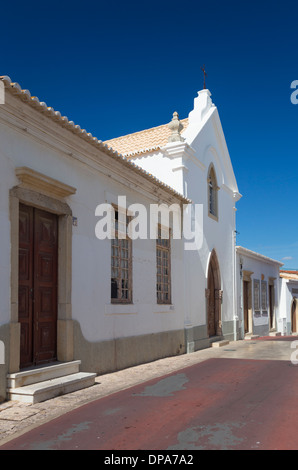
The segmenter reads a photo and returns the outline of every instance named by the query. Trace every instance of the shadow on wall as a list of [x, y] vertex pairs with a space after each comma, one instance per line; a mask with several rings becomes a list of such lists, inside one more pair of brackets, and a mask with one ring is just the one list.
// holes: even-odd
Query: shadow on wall
[[117, 338], [109, 340], [94, 342], [90, 342], [84, 338], [80, 325], [77, 321], [74, 321], [74, 360], [81, 360], [81, 371], [91, 372], [95, 372], [100, 375], [134, 366], [170, 356], [180, 355], [185, 353], [185, 343], [184, 330], [177, 330], [153, 334], [142, 335], [124, 338]]

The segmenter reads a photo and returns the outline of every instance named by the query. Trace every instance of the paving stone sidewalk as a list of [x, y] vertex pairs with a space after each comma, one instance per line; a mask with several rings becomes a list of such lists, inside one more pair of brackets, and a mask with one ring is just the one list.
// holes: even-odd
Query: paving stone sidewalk
[[244, 340], [230, 343], [222, 347], [212, 347], [189, 354], [166, 358], [97, 377], [94, 386], [32, 405], [19, 402], [9, 401], [0, 404], [0, 446], [9, 440], [35, 427], [89, 402], [158, 377], [174, 372], [178, 370], [212, 358], [258, 359], [279, 360], [285, 360], [289, 361], [292, 353], [290, 338], [281, 338], [274, 340], [268, 340], [251, 341]]

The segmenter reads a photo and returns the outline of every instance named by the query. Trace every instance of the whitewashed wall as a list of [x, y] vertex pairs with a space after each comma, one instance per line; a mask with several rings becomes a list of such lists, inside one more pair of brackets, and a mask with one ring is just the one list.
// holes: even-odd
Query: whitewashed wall
[[77, 190], [76, 194], [66, 199], [79, 225], [73, 227], [72, 278], [73, 278], [72, 305], [73, 318], [80, 322], [84, 335], [91, 341], [105, 340], [115, 337], [149, 333], [164, 330], [168, 328], [175, 329], [184, 325], [179, 314], [183, 309], [182, 299], [178, 293], [183, 285], [181, 277], [182, 243], [172, 243], [172, 278], [175, 309], [159, 308], [156, 304], [156, 259], [155, 240], [133, 240], [133, 306], [110, 305], [110, 269], [111, 259], [110, 240], [98, 240], [95, 235], [95, 225], [99, 219], [95, 217], [95, 209], [98, 204], [107, 202], [106, 197], [107, 192], [114, 195], [115, 199], [120, 195], [126, 195], [128, 204], [136, 202], [143, 204], [148, 208], [150, 203], [157, 203], [154, 199], [145, 198], [142, 194], [134, 192], [123, 185], [104, 176], [101, 172], [85, 166], [62, 153], [55, 152], [29, 138], [10, 131], [4, 126], [0, 126], [1, 192], [1, 234], [2, 246], [0, 262], [1, 308], [1, 323], [9, 322], [9, 295], [10, 243], [9, 206], [9, 190], [19, 182], [15, 175], [15, 167], [27, 166], [41, 173], [75, 187]]
[[292, 303], [295, 296], [296, 300], [298, 297], [298, 281], [284, 278], [280, 278], [280, 288], [281, 296], [280, 294], [279, 317], [279, 331], [284, 334], [292, 334], [292, 322], [291, 313]]
[[[119, 195], [127, 196], [127, 205], [134, 203], [144, 204], [148, 210], [151, 203], [181, 203], [173, 195], [136, 175], [108, 156], [95, 149], [84, 141], [28, 107], [16, 98], [8, 96], [7, 102], [16, 112], [15, 116], [9, 116], [11, 122], [6, 122], [5, 108], [0, 109], [0, 234], [2, 244], [0, 254], [0, 327], [9, 325], [11, 318], [11, 305], [10, 290], [11, 268], [10, 264], [11, 246], [9, 190], [20, 183], [14, 172], [17, 167], [28, 167], [44, 175], [76, 188], [76, 193], [65, 200], [77, 221], [77, 226], [72, 226], [72, 319], [80, 326], [81, 349], [77, 350], [79, 342], [75, 342], [75, 354], [77, 359], [90, 348], [93, 363], [92, 369], [100, 372], [130, 365], [162, 356], [184, 352], [184, 290], [183, 267], [183, 245], [181, 240], [173, 240], [171, 253], [172, 281], [172, 305], [158, 305], [156, 299], [156, 240], [133, 240], [133, 305], [111, 305], [111, 240], [97, 240], [95, 233], [95, 226], [98, 219], [95, 215], [96, 205], [107, 202], [114, 203]], [[93, 351], [94, 345], [107, 344], [115, 351], [114, 342], [122, 338], [129, 338], [140, 337], [139, 342], [118, 355], [118, 364], [107, 359], [105, 364], [96, 365], [97, 353]], [[141, 344], [147, 338], [146, 354], [142, 354]], [[83, 367], [88, 370], [91, 358], [87, 357]], [[168, 335], [168, 348], [165, 341], [164, 333]], [[130, 359], [125, 363], [125, 353]], [[5, 331], [6, 339], [10, 335]], [[175, 338], [170, 337], [173, 331]]]
[[[242, 329], [242, 338], [243, 336], [243, 304], [242, 279], [241, 270], [251, 272], [252, 306], [253, 331], [251, 333], [259, 335], [268, 335], [270, 330], [269, 325], [269, 278], [274, 278], [274, 299], [275, 323], [276, 331], [279, 331], [279, 314], [280, 296], [279, 271], [281, 263], [270, 259], [258, 254], [242, 248], [242, 247], [237, 248], [237, 255], [236, 259], [237, 271], [237, 306], [240, 323], [240, 329]], [[260, 284], [260, 316], [256, 316], [254, 308], [254, 280], [258, 280]], [[267, 284], [267, 292], [266, 315], [262, 315], [261, 288], [261, 282], [263, 279]]]
[[[184, 253], [185, 299], [185, 324], [188, 329], [194, 328], [197, 347], [202, 347], [207, 344], [206, 340], [206, 305], [205, 290], [207, 286], [207, 276], [210, 256], [213, 249], [216, 251], [219, 263], [223, 293], [222, 316], [224, 334], [231, 339], [237, 339], [238, 327], [234, 313], [236, 300], [235, 281], [235, 249], [234, 244], [235, 228], [235, 205], [240, 196], [237, 186], [230, 158], [216, 107], [212, 104], [209, 90], [203, 90], [195, 100], [194, 109], [189, 115], [189, 125], [182, 135], [182, 141], [168, 143], [162, 150], [141, 154], [133, 159], [137, 164], [192, 200], [192, 202], [203, 206], [203, 241], [198, 250]], [[208, 217], [208, 203], [207, 180], [208, 170], [211, 162], [214, 166], [219, 187], [218, 196], [218, 222]]]

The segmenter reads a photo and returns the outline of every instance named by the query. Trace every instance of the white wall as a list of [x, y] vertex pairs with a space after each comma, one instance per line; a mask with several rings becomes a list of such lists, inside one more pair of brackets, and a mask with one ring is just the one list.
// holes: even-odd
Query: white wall
[[[182, 257], [182, 243], [172, 243], [172, 280], [173, 306], [158, 306], [156, 302], [156, 257], [155, 240], [137, 240], [133, 242], [133, 305], [122, 306], [110, 304], [110, 271], [111, 259], [110, 240], [100, 241], [95, 237], [95, 225], [98, 220], [95, 216], [95, 209], [98, 204], [106, 202], [106, 194], [119, 195], [127, 195], [128, 201], [146, 204], [156, 202], [156, 196], [151, 198], [149, 193], [145, 196], [142, 192], [129, 188], [135, 186], [128, 181], [125, 185], [121, 166], [118, 175], [110, 168], [108, 176], [101, 172], [100, 165], [101, 155], [98, 151], [95, 163], [89, 165], [85, 155], [71, 156], [67, 147], [61, 140], [45, 143], [51, 139], [51, 131], [58, 129], [54, 124], [49, 123], [47, 138], [42, 143], [43, 134], [34, 137], [25, 131], [14, 129], [0, 121], [0, 231], [2, 246], [0, 256], [0, 292], [1, 298], [0, 325], [10, 321], [10, 234], [9, 211], [9, 190], [20, 183], [15, 175], [15, 168], [25, 166], [76, 188], [78, 192], [66, 200], [78, 222], [73, 228], [72, 251], [72, 314], [74, 319], [79, 321], [85, 338], [90, 341], [101, 341], [121, 337], [180, 329], [184, 327], [183, 314], [183, 296], [179, 294], [183, 288]], [[93, 156], [87, 144], [73, 136], [84, 148], [84, 153]]]
[[[274, 296], [275, 300], [274, 304], [276, 323], [275, 323], [277, 331], [279, 331], [279, 320], [278, 322], [279, 314], [280, 295], [279, 282], [279, 264], [270, 261], [261, 256], [250, 256], [238, 250], [237, 251], [236, 263], [237, 267], [237, 305], [238, 313], [241, 323], [240, 327], [243, 328], [243, 311], [242, 309], [243, 301], [241, 269], [242, 264], [242, 271], [247, 271], [252, 272], [251, 276], [252, 286], [251, 284], [252, 292], [253, 333], [258, 334], [269, 334], [269, 278], [275, 278], [274, 283]], [[254, 309], [254, 280], [258, 280], [260, 283], [260, 310], [261, 316], [256, 316]], [[261, 281], [263, 280], [267, 282], [267, 302], [266, 309], [267, 315], [262, 314], [261, 282]]]
[[[234, 272], [235, 258], [234, 240], [235, 228], [235, 195], [238, 191], [216, 107], [209, 108], [204, 121], [200, 122], [191, 122], [183, 135], [187, 141], [170, 143], [158, 152], [147, 153], [133, 158], [134, 162], [189, 198], [195, 204], [203, 205], [203, 242], [198, 250], [184, 253], [184, 266], [186, 290], [185, 295], [185, 322], [186, 326], [206, 325], [206, 313], [205, 292], [210, 254], [214, 248], [218, 256], [223, 292], [222, 315], [223, 322], [230, 322], [229, 328], [236, 329], [233, 325], [235, 306], [235, 276]], [[208, 217], [208, 205], [207, 180], [208, 170], [211, 162], [215, 169], [219, 188], [218, 195], [218, 222]]]
[[280, 278], [280, 289], [281, 293], [280, 300], [279, 312], [280, 324], [279, 329], [282, 333], [291, 334], [292, 330], [292, 325], [291, 310], [294, 296], [297, 300], [298, 296], [298, 280], [291, 280], [283, 278]]

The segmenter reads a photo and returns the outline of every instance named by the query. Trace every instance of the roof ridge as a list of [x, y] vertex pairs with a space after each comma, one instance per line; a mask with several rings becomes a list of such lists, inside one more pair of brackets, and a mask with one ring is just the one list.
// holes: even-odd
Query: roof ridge
[[[108, 142], [114, 140], [125, 138], [126, 138], [129, 136], [140, 134], [145, 132], [154, 131], [160, 128], [168, 126], [168, 123], [167, 123], [148, 128], [138, 131], [123, 135], [109, 139], [108, 139], [102, 142]], [[180, 120], [182, 123], [187, 121], [188, 119], [188, 117]], [[183, 129], [182, 132], [183, 134]]]
[[130, 167], [134, 171], [141, 175], [150, 181], [174, 196], [185, 202], [190, 203], [191, 200], [168, 185], [160, 180], [156, 177], [133, 162], [129, 161], [122, 153], [117, 150], [110, 147], [104, 142], [86, 131], [65, 116], [62, 116], [59, 111], [55, 111], [52, 107], [48, 107], [46, 103], [39, 100], [36, 96], [32, 96], [29, 90], [20, 88], [22, 87], [17, 82], [13, 82], [9, 76], [0, 76], [0, 79], [9, 90], [13, 94], [23, 101], [31, 106], [38, 111], [42, 113], [63, 127], [72, 132], [91, 144], [95, 145], [99, 149], [111, 157], [123, 164]]

